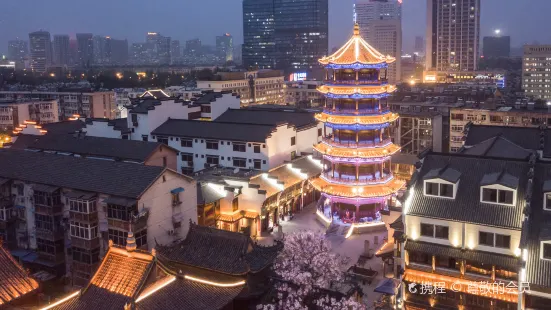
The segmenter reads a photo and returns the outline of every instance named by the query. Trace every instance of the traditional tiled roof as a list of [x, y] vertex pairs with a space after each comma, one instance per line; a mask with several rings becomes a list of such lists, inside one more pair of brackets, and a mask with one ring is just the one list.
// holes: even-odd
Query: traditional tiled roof
[[404, 187], [405, 182], [396, 178], [392, 178], [389, 182], [382, 184], [362, 186], [352, 186], [333, 184], [328, 182], [322, 178], [318, 178], [310, 182], [316, 189], [328, 194], [331, 195], [350, 198], [360, 197], [364, 198], [377, 197], [384, 197], [392, 195]]
[[0, 149], [0, 177], [10, 179], [21, 180], [29, 182], [68, 188], [89, 192], [100, 193], [131, 198], [139, 198], [144, 191], [165, 171], [164, 167], [140, 165], [132, 163], [90, 159], [69, 156], [9, 149]]
[[[523, 212], [526, 203], [525, 196], [528, 179], [529, 162], [521, 161], [467, 156], [459, 154], [428, 154], [424, 159], [419, 175], [419, 180], [414, 185], [414, 192], [408, 214], [418, 216], [465, 222], [520, 230], [522, 226]], [[518, 184], [515, 206], [483, 203], [480, 198], [480, 185], [486, 174], [505, 173], [519, 179]], [[426, 175], [435, 169], [442, 169], [450, 168], [460, 173], [457, 191], [455, 199], [448, 199], [424, 195], [423, 181]]]
[[330, 146], [324, 143], [321, 143], [314, 146], [314, 149], [322, 154], [340, 157], [353, 158], [364, 158], [383, 157], [390, 156], [396, 153], [400, 150], [400, 147], [394, 144], [389, 144], [383, 147], [363, 148], [339, 148]]
[[255, 142], [259, 142], [264, 143], [276, 128], [275, 126], [271, 125], [246, 124], [211, 121], [184, 120], [178, 119], [169, 119], [157, 128], [152, 131], [151, 135], [185, 137], [234, 141]]
[[289, 111], [258, 108], [248, 108], [246, 109], [229, 109], [217, 118], [216, 121], [224, 122], [248, 124], [276, 125], [284, 123], [288, 123], [295, 126], [298, 129], [305, 127], [315, 126], [317, 122], [314, 117], [314, 113], [304, 111], [300, 111], [293, 110]]
[[0, 308], [4, 305], [8, 304], [13, 301], [21, 298], [28, 294], [33, 292], [38, 289], [39, 286], [37, 281], [30, 277], [20, 264], [16, 262], [9, 252], [0, 242]]
[[158, 99], [169, 98], [170, 96], [160, 89], [155, 89], [157, 90], [148, 90], [143, 93], [140, 97], [145, 98], [152, 97], [156, 99]]
[[371, 46], [361, 37], [358, 24], [354, 25], [354, 33], [351, 39], [342, 47], [337, 51], [331, 55], [323, 58], [318, 61], [322, 64], [352, 64], [356, 63], [367, 64], [393, 63], [396, 59], [390, 56], [385, 56]]
[[237, 211], [230, 214], [225, 214], [223, 213], [219, 215], [216, 219], [220, 221], [230, 222], [234, 222], [243, 218], [254, 219], [258, 217], [260, 215], [256, 212], [251, 211], [239, 210], [241, 211]]
[[69, 121], [64, 121], [52, 123], [45, 124], [41, 124], [42, 128], [46, 130], [49, 135], [54, 134], [71, 134], [77, 132], [81, 130], [85, 127], [85, 122], [78, 120], [71, 120]]
[[356, 94], [369, 95], [377, 95], [394, 92], [396, 90], [396, 86], [392, 85], [381, 85], [357, 86], [331, 85], [322, 85], [316, 89], [321, 93], [326, 94], [328, 93], [340, 95], [352, 95]]
[[315, 116], [318, 120], [322, 122], [326, 122], [336, 124], [344, 124], [351, 125], [356, 124], [367, 125], [382, 124], [392, 122], [398, 119], [399, 115], [395, 113], [389, 113], [380, 115], [360, 116], [351, 116], [333, 115], [325, 113], [320, 113]]
[[25, 149], [45, 151], [53, 151], [57, 152], [75, 154], [83, 156], [94, 156], [124, 161], [125, 160], [143, 162], [147, 160], [150, 156], [162, 146], [175, 152], [177, 151], [161, 143], [98, 137], [87, 136], [81, 137], [76, 137], [72, 135], [46, 135], [42, 136], [28, 135], [19, 135], [11, 148], [16, 149]]
[[525, 223], [521, 238], [525, 243], [528, 255], [526, 263], [526, 279], [531, 285], [531, 290], [535, 290], [537, 286], [546, 288], [547, 290], [551, 288], [551, 260], [547, 260], [541, 259], [541, 241], [551, 241], [549, 233], [551, 226], [551, 211], [547, 211], [543, 209], [543, 205], [544, 193], [550, 189], [544, 189], [545, 185], [551, 178], [551, 165], [546, 163], [537, 163], [535, 169], [532, 198], [528, 212], [529, 214], [528, 219]]
[[262, 247], [253, 243], [250, 237], [240, 233], [227, 231], [209, 227], [203, 227], [192, 223], [185, 239], [171, 246], [157, 246], [158, 256], [161, 260], [166, 260], [177, 263], [229, 275], [245, 275], [249, 272], [256, 272], [261, 270], [272, 263], [281, 248], [279, 244], [269, 247]]
[[55, 310], [108, 309], [123, 309], [125, 305], [131, 303], [140, 293], [153, 265], [153, 256], [148, 253], [142, 252], [129, 252], [123, 249], [111, 247], [102, 262], [100, 266], [87, 286], [78, 297], [70, 299], [54, 308]]
[[229, 287], [218, 287], [211, 285], [201, 283], [180, 278], [177, 278], [168, 284], [152, 294], [144, 298], [136, 303], [136, 310], [178, 310], [182, 309], [189, 310], [215, 310], [222, 309], [236, 298], [243, 289], [244, 285]]
[[109, 126], [113, 127], [114, 130], [121, 131], [121, 133], [127, 133], [131, 131], [128, 127], [128, 125], [127, 118], [112, 119], [98, 118], [87, 118], [85, 121], [87, 125], [91, 125], [95, 122], [106, 122]]

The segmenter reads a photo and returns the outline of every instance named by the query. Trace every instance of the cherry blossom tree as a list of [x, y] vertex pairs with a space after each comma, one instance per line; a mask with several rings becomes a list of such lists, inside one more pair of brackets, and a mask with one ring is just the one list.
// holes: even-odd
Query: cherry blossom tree
[[315, 309], [325, 310], [340, 309], [357, 310], [366, 309], [365, 306], [351, 299], [330, 297], [327, 292], [332, 286], [343, 282], [344, 272], [348, 259], [332, 252], [330, 243], [323, 234], [310, 231], [300, 231], [285, 236], [283, 240], [284, 247], [274, 264], [274, 270], [280, 279], [276, 285], [277, 295], [273, 297], [273, 304], [258, 305], [258, 309], [270, 310], [279, 310], [288, 309], [292, 310]]

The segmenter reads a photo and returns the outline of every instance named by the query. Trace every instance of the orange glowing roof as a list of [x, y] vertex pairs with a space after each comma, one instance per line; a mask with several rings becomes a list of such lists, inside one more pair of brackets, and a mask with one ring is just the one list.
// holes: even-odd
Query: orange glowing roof
[[12, 256], [6, 248], [0, 243], [0, 307], [36, 290], [39, 286], [37, 281], [31, 278], [28, 274], [22, 267]]
[[318, 190], [331, 195], [352, 198], [361, 198], [382, 197], [394, 194], [404, 187], [405, 183], [404, 181], [394, 178], [384, 184], [361, 186], [333, 184], [328, 182], [321, 178], [317, 178], [310, 183]]
[[316, 145], [315, 144], [314, 149], [321, 153], [325, 155], [329, 155], [337, 157], [356, 158], [366, 158], [379, 157], [390, 156], [396, 153], [400, 150], [400, 147], [392, 143], [383, 147], [369, 148], [355, 148], [357, 149], [333, 147], [324, 143], [320, 143]]
[[359, 116], [349, 116], [333, 115], [325, 113], [315, 114], [315, 117], [318, 121], [331, 123], [334, 124], [351, 125], [355, 124], [368, 125], [382, 124], [395, 121], [399, 118], [399, 115], [395, 113], [390, 113], [381, 115]]
[[349, 86], [345, 85], [341, 86], [337, 85], [322, 85], [316, 89], [321, 93], [326, 94], [328, 93], [342, 95], [351, 95], [355, 94], [372, 95], [377, 95], [394, 92], [396, 90], [396, 86], [392, 85], [386, 85], [378, 86], [380, 85]]
[[360, 36], [359, 25], [355, 23], [354, 29], [354, 33], [351, 39], [346, 44], [333, 54], [319, 60], [320, 63], [325, 65], [330, 64], [352, 64], [356, 63], [367, 64], [372, 64], [391, 63], [395, 61], [395, 58], [388, 55], [386, 56], [382, 54], [370, 45]]
[[258, 212], [254, 211], [250, 211], [240, 210], [229, 214], [227, 213], [221, 213], [217, 218], [217, 220], [227, 222], [234, 222], [243, 218], [254, 219], [258, 217], [259, 216]]

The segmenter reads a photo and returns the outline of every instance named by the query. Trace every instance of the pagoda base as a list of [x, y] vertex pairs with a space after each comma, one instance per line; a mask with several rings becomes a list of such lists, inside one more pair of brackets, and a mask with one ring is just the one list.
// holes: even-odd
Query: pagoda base
[[361, 201], [354, 199], [349, 199], [321, 194], [323, 195], [322, 199], [325, 199], [324, 203], [318, 205], [318, 211], [328, 222], [341, 223], [345, 225], [354, 224], [374, 224], [383, 222], [382, 217], [390, 212], [388, 209], [388, 201], [389, 197], [365, 199]]

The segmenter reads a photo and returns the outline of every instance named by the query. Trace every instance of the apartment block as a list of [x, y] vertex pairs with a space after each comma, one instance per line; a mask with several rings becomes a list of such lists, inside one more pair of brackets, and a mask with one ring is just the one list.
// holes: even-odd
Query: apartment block
[[524, 48], [522, 75], [522, 88], [527, 96], [532, 97], [535, 99], [541, 99], [549, 101], [551, 98], [551, 45], [525, 45]]
[[35, 122], [39, 124], [43, 124], [56, 122], [59, 120], [58, 107], [58, 100], [32, 100], [26, 101], [4, 100], [0, 100], [0, 130], [5, 131], [12, 131], [21, 124], [23, 124], [27, 121]]

